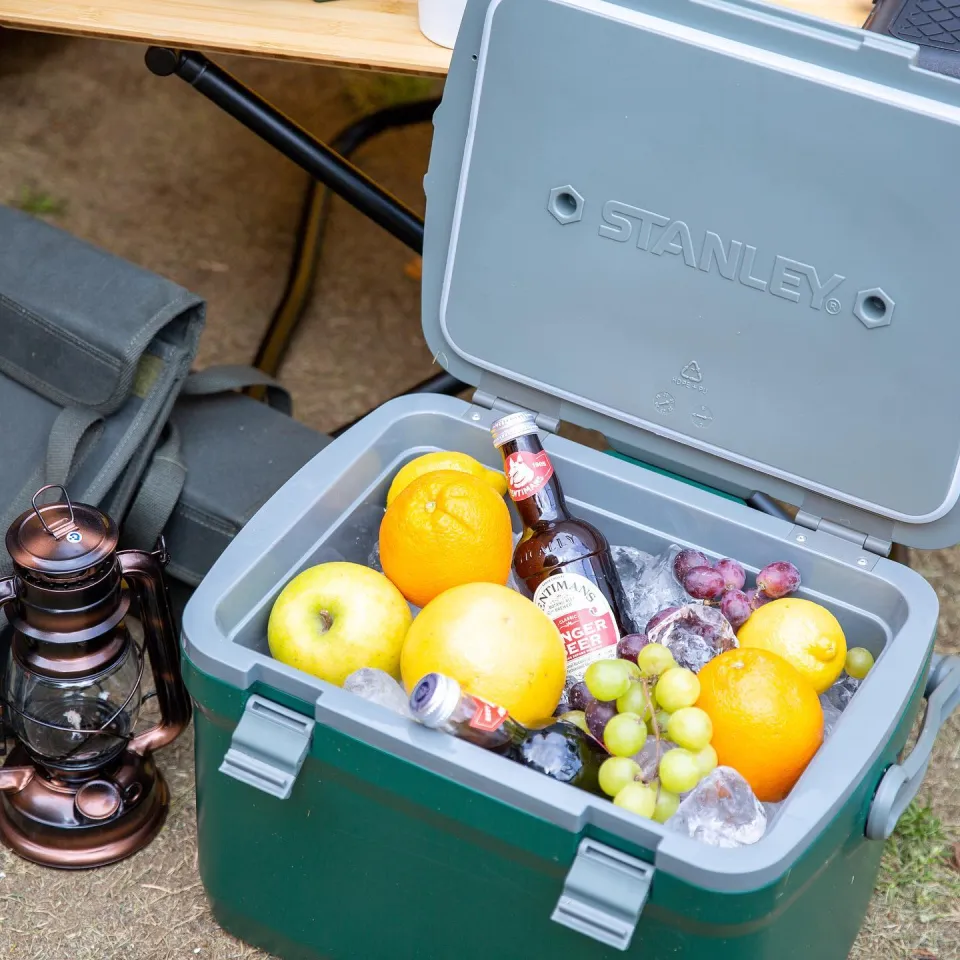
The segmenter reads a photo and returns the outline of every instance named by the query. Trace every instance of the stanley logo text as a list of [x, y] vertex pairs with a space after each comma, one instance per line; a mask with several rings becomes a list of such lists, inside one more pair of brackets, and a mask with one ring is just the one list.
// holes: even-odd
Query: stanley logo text
[[635, 239], [637, 248], [658, 256], [668, 254], [681, 257], [687, 266], [709, 274], [715, 273], [726, 279], [795, 303], [804, 303], [816, 310], [822, 310], [827, 303], [827, 312], [835, 313], [840, 304], [831, 296], [846, 278], [836, 273], [820, 273], [814, 265], [779, 255], [773, 257], [758, 255], [757, 247], [737, 239], [725, 241], [714, 231], [695, 232], [684, 221], [617, 201], [607, 201], [602, 208], [603, 223], [599, 228], [599, 236], [622, 243]]

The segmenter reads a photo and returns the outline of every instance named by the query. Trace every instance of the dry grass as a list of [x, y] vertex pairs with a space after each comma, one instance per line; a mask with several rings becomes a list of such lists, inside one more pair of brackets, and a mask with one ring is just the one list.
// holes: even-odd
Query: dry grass
[[[856, 947], [850, 956], [856, 960], [922, 960], [958, 960], [960, 956], [960, 870], [954, 861], [954, 844], [960, 842], [960, 711], [949, 720], [941, 732], [919, 801], [901, 821], [900, 828], [888, 845], [878, 886]], [[928, 579], [938, 592], [941, 604], [937, 649], [945, 653], [960, 653], [960, 599], [956, 590], [960, 582], [960, 547], [948, 550], [911, 553], [911, 566]]]
[[189, 735], [160, 755], [160, 764], [171, 786], [172, 802], [169, 818], [158, 839], [145, 851], [118, 865], [80, 873], [66, 873], [32, 866], [0, 848], [0, 957], [18, 960], [166, 960], [193, 957], [220, 960], [266, 956], [224, 934], [212, 920], [197, 876], [192, 742]]

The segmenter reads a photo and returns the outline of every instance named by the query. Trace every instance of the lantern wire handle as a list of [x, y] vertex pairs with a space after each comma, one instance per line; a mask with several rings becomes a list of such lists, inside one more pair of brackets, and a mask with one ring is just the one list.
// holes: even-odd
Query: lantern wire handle
[[[34, 511], [47, 533], [58, 540], [76, 528], [73, 505], [64, 486], [60, 484], [47, 484], [40, 488], [34, 495], [31, 501]], [[65, 503], [69, 512], [69, 519], [57, 521], [51, 528], [46, 522], [37, 503], [37, 498], [46, 491], [51, 489], [59, 489], [62, 494], [62, 499]], [[58, 499], [53, 505], [62, 501]]]

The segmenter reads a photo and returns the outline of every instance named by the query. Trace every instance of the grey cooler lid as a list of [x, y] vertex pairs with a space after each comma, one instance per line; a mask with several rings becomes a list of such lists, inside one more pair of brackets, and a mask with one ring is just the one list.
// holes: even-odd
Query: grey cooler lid
[[603, 433], [621, 450], [737, 492], [759, 489], [860, 531], [912, 546], [935, 547], [960, 542], [960, 333], [954, 280], [960, 280], [955, 226], [960, 222], [960, 82], [915, 68], [915, 46], [750, 0], [633, 0], [469, 0], [436, 126], [427, 189], [423, 322], [428, 341], [444, 368], [490, 395]]

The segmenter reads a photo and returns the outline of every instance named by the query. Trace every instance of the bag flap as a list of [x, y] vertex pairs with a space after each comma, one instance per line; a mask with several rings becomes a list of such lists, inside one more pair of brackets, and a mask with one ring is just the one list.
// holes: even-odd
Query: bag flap
[[107, 416], [122, 407], [138, 379], [157, 376], [148, 356], [140, 361], [147, 346], [157, 337], [194, 355], [204, 315], [204, 301], [179, 286], [21, 212], [0, 206], [0, 371], [61, 406], [87, 406]]

